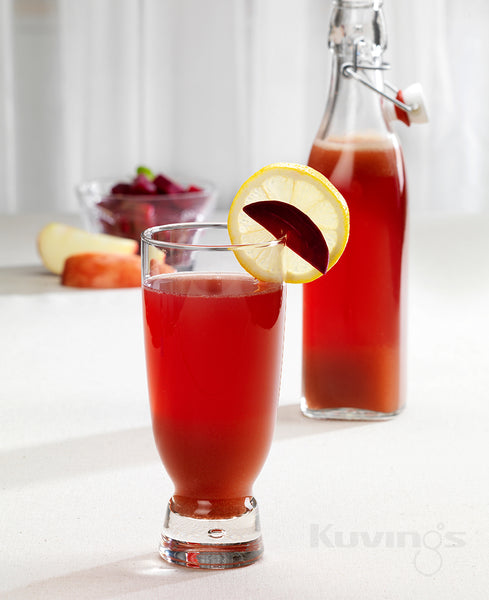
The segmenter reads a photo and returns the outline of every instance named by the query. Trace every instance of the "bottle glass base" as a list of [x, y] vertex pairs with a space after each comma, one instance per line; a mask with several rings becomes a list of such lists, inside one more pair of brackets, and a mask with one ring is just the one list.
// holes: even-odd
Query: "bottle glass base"
[[312, 409], [307, 406], [306, 400], [302, 397], [301, 404], [301, 410], [304, 416], [314, 419], [353, 420], [373, 421], [388, 420], [400, 414], [403, 410], [403, 406], [392, 412], [384, 412], [348, 407]]
[[175, 511], [172, 501], [168, 504], [159, 550], [160, 555], [165, 561], [185, 567], [205, 569], [223, 569], [243, 567], [255, 562], [263, 555], [263, 546], [260, 529], [258, 508], [255, 499], [251, 497], [248, 501], [248, 510], [236, 517], [217, 519], [195, 518], [182, 515]]

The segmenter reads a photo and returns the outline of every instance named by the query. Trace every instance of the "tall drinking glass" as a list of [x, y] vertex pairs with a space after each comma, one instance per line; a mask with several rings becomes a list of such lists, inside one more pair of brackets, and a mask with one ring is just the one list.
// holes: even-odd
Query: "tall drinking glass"
[[240, 266], [240, 255], [266, 252], [281, 266], [284, 245], [279, 241], [237, 246], [231, 245], [225, 224], [188, 223], [154, 227], [142, 233], [143, 304], [145, 343], [149, 393], [154, 436], [161, 459], [174, 485], [174, 493], [168, 504], [161, 537], [160, 554], [167, 561], [189, 567], [220, 569], [245, 566], [256, 561], [263, 552], [257, 504], [252, 494], [252, 486], [265, 461], [272, 441], [280, 384], [285, 304], [284, 287], [281, 281], [266, 282], [255, 279]]

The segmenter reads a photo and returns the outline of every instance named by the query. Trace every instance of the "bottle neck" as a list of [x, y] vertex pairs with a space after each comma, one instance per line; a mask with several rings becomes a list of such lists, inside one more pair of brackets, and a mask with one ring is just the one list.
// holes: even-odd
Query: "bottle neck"
[[378, 1], [351, 2], [338, 0], [334, 5], [330, 23], [329, 46], [332, 53], [332, 66], [330, 86], [326, 110], [317, 137], [322, 140], [331, 137], [378, 136], [385, 137], [392, 132], [384, 115], [382, 97], [374, 91], [363, 85], [347, 74], [346, 67], [354, 70], [378, 89], [383, 90], [382, 54], [386, 46], [386, 38], [383, 17]]

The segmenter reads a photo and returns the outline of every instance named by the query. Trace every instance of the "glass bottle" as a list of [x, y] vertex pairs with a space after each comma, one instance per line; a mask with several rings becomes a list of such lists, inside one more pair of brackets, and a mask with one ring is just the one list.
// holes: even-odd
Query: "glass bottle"
[[382, 54], [386, 46], [386, 33], [380, 0], [337, 0], [333, 2], [329, 36], [329, 47], [333, 54], [332, 76], [326, 110], [309, 157], [309, 165], [321, 172], [340, 190], [349, 205], [351, 222], [350, 238], [342, 257], [326, 276], [303, 286], [303, 388], [302, 411], [308, 417], [351, 419], [385, 419], [397, 414], [404, 408], [405, 344], [404, 335], [405, 273], [406, 185], [403, 155], [397, 138], [390, 128], [386, 99], [351, 76], [359, 74], [378, 90], [384, 91]]

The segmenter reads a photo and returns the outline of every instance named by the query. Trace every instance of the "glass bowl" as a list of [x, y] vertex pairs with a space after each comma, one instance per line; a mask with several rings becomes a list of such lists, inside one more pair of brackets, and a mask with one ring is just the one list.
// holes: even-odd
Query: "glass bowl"
[[159, 225], [175, 223], [204, 221], [216, 206], [217, 192], [213, 184], [195, 179], [190, 180], [178, 179], [178, 183], [187, 188], [191, 186], [191, 191], [167, 194], [144, 194], [136, 195], [121, 193], [112, 193], [112, 188], [120, 179], [98, 179], [78, 184], [76, 191], [82, 210], [86, 226], [90, 231], [109, 234], [133, 239], [139, 242], [141, 233], [146, 229]]

